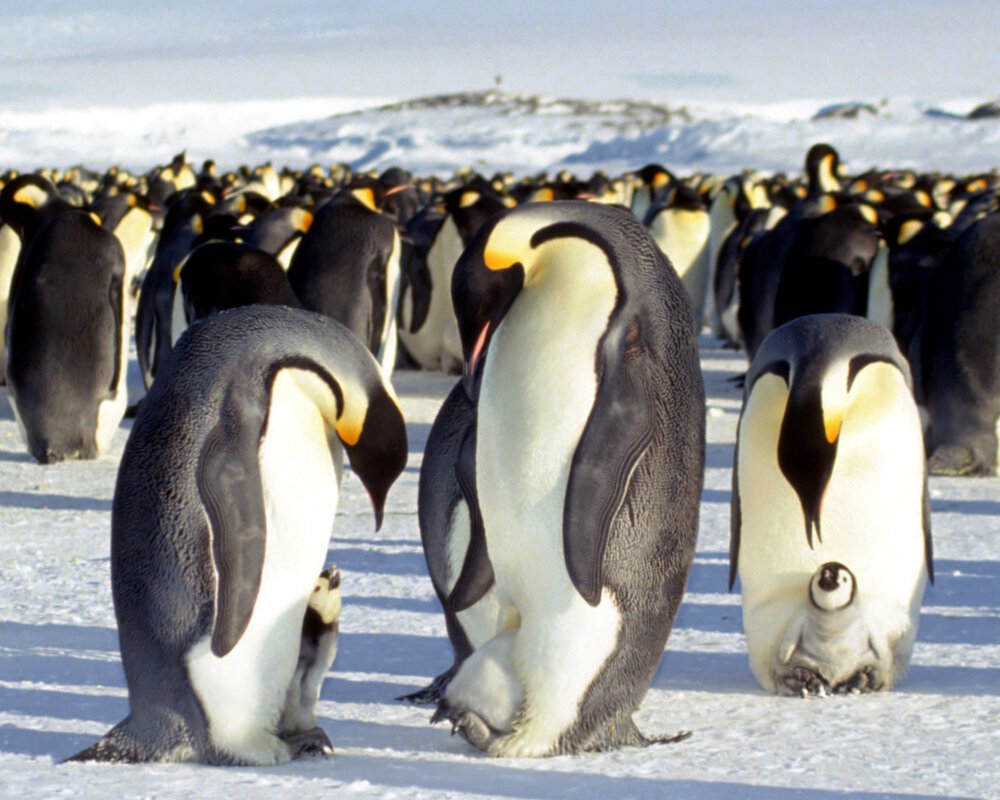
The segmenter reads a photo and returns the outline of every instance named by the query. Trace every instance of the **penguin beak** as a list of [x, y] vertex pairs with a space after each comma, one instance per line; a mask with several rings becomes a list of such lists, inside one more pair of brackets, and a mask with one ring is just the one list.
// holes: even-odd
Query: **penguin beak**
[[463, 380], [466, 392], [470, 399], [473, 399], [473, 394], [476, 372], [482, 357], [489, 334], [490, 322], [487, 321], [480, 333], [474, 346], [470, 356], [463, 366]]

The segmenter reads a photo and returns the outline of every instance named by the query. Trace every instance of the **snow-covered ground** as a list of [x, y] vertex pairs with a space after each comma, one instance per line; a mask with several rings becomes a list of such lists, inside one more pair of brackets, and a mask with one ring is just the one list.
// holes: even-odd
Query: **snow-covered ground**
[[636, 719], [646, 732], [693, 731], [691, 739], [675, 745], [542, 760], [491, 760], [451, 733], [447, 724], [429, 725], [431, 710], [395, 701], [450, 665], [451, 655], [440, 610], [426, 573], [416, 522], [417, 483], [423, 447], [436, 410], [455, 378], [435, 373], [398, 372], [395, 381], [409, 426], [410, 456], [406, 470], [390, 492], [383, 530], [374, 534], [369, 502], [355, 476], [347, 474], [329, 557], [343, 569], [343, 613], [339, 656], [323, 687], [319, 716], [338, 753], [330, 760], [303, 761], [282, 767], [229, 769], [179, 765], [123, 766], [57, 763], [95, 740], [127, 713], [127, 696], [119, 658], [109, 581], [109, 518], [116, 468], [130, 425], [122, 425], [111, 452], [97, 461], [39, 466], [22, 450], [9, 409], [0, 410], [0, 789], [3, 796], [240, 797], [306, 796], [381, 797], [495, 796], [521, 798], [606, 797], [767, 798], [820, 797], [1000, 797], [1000, 495], [1000, 479], [931, 479], [937, 582], [927, 590], [911, 671], [897, 691], [885, 694], [807, 699], [773, 697], [760, 690], [749, 672], [737, 594], [727, 593], [730, 472], [740, 395], [726, 379], [746, 368], [744, 359], [702, 337], [702, 362], [709, 400], [707, 460], [698, 549], [683, 605], [656, 677]]
[[[612, 174], [656, 160], [677, 171], [800, 170], [807, 146], [820, 139], [835, 144], [850, 172], [876, 165], [971, 173], [1000, 165], [1000, 120], [971, 121], [963, 117], [1000, 88], [1000, 5], [990, 0], [894, 0], [876, 6], [860, 0], [764, 0], [760, 3], [564, 2], [343, 2], [158, 4], [139, 13], [123, 0], [0, 5], [0, 168], [153, 166], [185, 148], [192, 163], [211, 156], [224, 167], [270, 160], [278, 166], [347, 161], [363, 169], [399, 164], [419, 175], [463, 166], [523, 173], [566, 167], [584, 176], [600, 168]], [[646, 732], [693, 731], [691, 739], [668, 747], [534, 761], [489, 759], [429, 720], [430, 711], [394, 701], [450, 665], [450, 648], [422, 558], [416, 520], [416, 490], [422, 447], [451, 377], [401, 372], [395, 381], [408, 419], [411, 460], [389, 496], [385, 526], [377, 535], [362, 486], [348, 473], [329, 554], [345, 574], [341, 650], [321, 694], [320, 720], [338, 751], [334, 758], [266, 769], [58, 764], [121, 720], [127, 709], [109, 586], [109, 519], [116, 468], [130, 424], [123, 424], [110, 453], [97, 461], [40, 467], [23, 451], [7, 404], [0, 406], [0, 796], [320, 797], [682, 797], [689, 798], [1000, 797], [1000, 479], [931, 479], [937, 582], [927, 592], [910, 674], [892, 694], [802, 700], [768, 696], [749, 675], [737, 595], [726, 593], [731, 459], [740, 394], [725, 379], [745, 368], [744, 359], [702, 338], [702, 361], [709, 398], [707, 467], [698, 552], [680, 616], [638, 720]], [[492, 106], [403, 103], [411, 98], [493, 89], [498, 76], [505, 94]], [[855, 100], [875, 107], [853, 119], [813, 119], [822, 108]]]

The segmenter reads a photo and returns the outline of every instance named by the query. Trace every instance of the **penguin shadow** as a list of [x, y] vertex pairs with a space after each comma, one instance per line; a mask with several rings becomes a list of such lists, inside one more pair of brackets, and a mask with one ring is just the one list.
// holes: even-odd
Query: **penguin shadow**
[[33, 465], [37, 463], [32, 455], [25, 449], [20, 450], [0, 450], [0, 462], [27, 464]]
[[58, 762], [92, 744], [96, 737], [92, 735], [77, 733], [45, 731], [20, 726], [10, 723], [0, 724], [0, 753], [26, 756], [31, 758], [50, 757], [54, 762]]
[[[8, 684], [0, 687], [0, 707], [8, 716], [73, 721], [86, 720], [110, 728], [128, 713], [124, 674], [119, 658], [117, 635], [115, 629], [62, 625], [31, 625], [15, 622], [0, 622], [0, 640], [5, 645], [0, 653], [0, 680]], [[63, 759], [94, 741], [95, 735], [52, 731], [40, 731], [32, 727], [22, 727], [15, 719], [0, 726], [0, 751], [33, 757], [50, 756], [55, 760]], [[120, 694], [108, 695], [107, 687], [121, 688]], [[94, 654], [115, 655], [105, 659]]]
[[[1000, 613], [1000, 561], [977, 560], [934, 559], [935, 582], [927, 586], [923, 600], [923, 606], [944, 606], [973, 607], [989, 609], [996, 623], [1000, 625], [1000, 619], [995, 619]], [[980, 617], [953, 617], [948, 617], [955, 626], [960, 625], [968, 619], [976, 619]], [[995, 634], [981, 640], [976, 643], [994, 643], [1000, 640], [1000, 635]], [[923, 620], [918, 635], [918, 641], [924, 638]]]
[[414, 546], [412, 552], [386, 552], [380, 547], [375, 547], [371, 545], [386, 545], [386, 542], [374, 538], [367, 541], [368, 547], [353, 547], [344, 545], [344, 540], [335, 540], [328, 552], [328, 560], [337, 564], [342, 570], [345, 580], [345, 590], [350, 587], [351, 577], [350, 573], [424, 576], [427, 572], [423, 552], [418, 542], [407, 541], [406, 544]]
[[[578, 757], [568, 756], [545, 759], [546, 764], [563, 763], [566, 769], [513, 765], [525, 762], [493, 759], [481, 753], [471, 753], [467, 760], [414, 760], [390, 754], [351, 753], [336, 760], [336, 778], [347, 785], [376, 783], [381, 787], [391, 787], [411, 793], [416, 787], [436, 796], [448, 794], [477, 795], [487, 789], [491, 796], [516, 799], [559, 800], [568, 797], [616, 797], [660, 799], [666, 797], [726, 798], [737, 797], [747, 800], [791, 800], [807, 795], [814, 800], [833, 800], [844, 797], [844, 792], [746, 784], [723, 781], [668, 779], [630, 775], [614, 776], [571, 769]], [[368, 728], [400, 728], [361, 722], [356, 724], [334, 723], [330, 734], [335, 747], [370, 747], [363, 738], [356, 746], [352, 738], [355, 732], [384, 743], [388, 730], [367, 732]], [[852, 791], [851, 796], [860, 800], [936, 800], [941, 796]], [[451, 737], [443, 728], [436, 738], [448, 743], [431, 752], [469, 753], [472, 748], [458, 737]], [[428, 738], [426, 731], [414, 727], [413, 733], [392, 731], [402, 744], [412, 736], [414, 741]], [[302, 768], [297, 764], [277, 768], [278, 773], [301, 776]], [[321, 762], [315, 769], [319, 775], [324, 768]], [[643, 751], [635, 749], [637, 759]]]
[[[1000, 501], [977, 499], [932, 499], [931, 504], [932, 514], [951, 513], [967, 515], [1000, 516]], [[935, 481], [943, 479], [935, 478]]]
[[[407, 422], [406, 425], [408, 447], [410, 454], [424, 452], [431, 428], [431, 423], [419, 422]], [[408, 465], [405, 470], [409, 471], [412, 470], [419, 473], [419, 468], [414, 469]]]
[[[89, 497], [81, 497], [57, 494], [13, 491], [0, 491], [0, 507], [36, 510], [62, 510], [103, 512], [110, 513], [112, 506], [112, 500]], [[4, 460], [1, 452], [0, 460]]]
[[411, 598], [365, 595], [342, 594], [342, 599], [345, 606], [413, 612], [420, 613], [439, 614], [443, 613], [440, 602], [435, 598]]
[[705, 468], [714, 468], [731, 469], [733, 465], [734, 451], [734, 444], [731, 442], [708, 442], [705, 448]]
[[[413, 690], [418, 689], [452, 664], [453, 655], [447, 637], [392, 633], [367, 633], [342, 631], [339, 639], [337, 656], [332, 673], [335, 678], [337, 673], [375, 673], [412, 678], [417, 675], [420, 685], [414, 685]], [[368, 694], [369, 702], [392, 702], [394, 698], [411, 690], [408, 686], [393, 683], [387, 694]], [[324, 685], [323, 696], [328, 693]], [[341, 699], [330, 695], [331, 700]]]

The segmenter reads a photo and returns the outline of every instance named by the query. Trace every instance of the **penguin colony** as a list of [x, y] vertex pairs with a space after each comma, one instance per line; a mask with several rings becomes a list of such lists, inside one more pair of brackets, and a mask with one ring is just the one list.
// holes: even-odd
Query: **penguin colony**
[[[265, 764], [333, 751], [314, 713], [320, 685], [336, 654], [340, 575], [325, 563], [345, 454], [371, 496], [378, 526], [387, 492], [406, 461], [406, 434], [390, 379], [396, 366], [461, 373], [432, 426], [421, 468], [418, 515], [429, 575], [445, 615], [454, 663], [408, 700], [435, 705], [433, 716], [488, 754], [542, 756], [678, 740], [686, 735], [643, 734], [631, 719], [649, 687], [681, 601], [694, 549], [704, 462], [704, 401], [695, 338], [704, 327], [749, 357], [734, 463], [729, 589], [739, 580], [751, 671], [764, 689], [791, 696], [890, 689], [906, 674], [925, 582], [934, 579], [926, 476], [996, 474], [1000, 408], [1000, 213], [997, 175], [957, 177], [875, 169], [847, 176], [833, 147], [819, 143], [806, 154], [803, 175], [676, 176], [656, 163], [620, 177], [475, 175], [416, 179], [400, 168], [357, 176], [346, 166], [277, 171], [270, 164], [223, 173], [210, 161], [197, 170], [182, 155], [145, 175], [77, 169], [0, 177], [0, 270], [4, 381], [26, 448], [40, 463], [101, 456], [125, 413], [138, 414], [120, 466], [112, 515], [112, 585], [130, 704], [129, 716], [75, 759]], [[147, 395], [127, 399], [123, 373], [132, 331]]]

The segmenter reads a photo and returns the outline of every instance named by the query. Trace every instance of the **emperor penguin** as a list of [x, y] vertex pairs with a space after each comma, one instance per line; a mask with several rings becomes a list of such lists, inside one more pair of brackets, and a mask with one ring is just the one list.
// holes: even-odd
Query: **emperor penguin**
[[644, 221], [652, 236], [677, 272], [694, 308], [696, 334], [701, 329], [704, 311], [705, 298], [708, 291], [708, 242], [710, 231], [710, 218], [707, 206], [701, 194], [696, 190], [683, 184], [678, 184], [661, 203], [655, 203], [649, 209]]
[[428, 437], [421, 467], [418, 495], [418, 520], [427, 567], [433, 586], [444, 611], [447, 631], [454, 654], [454, 664], [426, 687], [402, 698], [416, 703], [439, 703], [448, 683], [462, 663], [475, 650], [517, 622], [509, 618], [515, 613], [510, 605], [500, 603], [488, 554], [475, 483], [475, 431], [476, 409], [463, 382], [458, 382], [442, 404]]
[[6, 362], [6, 332], [7, 308], [14, 272], [20, 257], [21, 243], [18, 233], [11, 225], [4, 223], [0, 218], [0, 381], [5, 382]]
[[75, 458], [94, 459], [106, 451], [125, 413], [127, 402], [126, 370], [128, 347], [126, 304], [124, 298], [125, 255], [119, 240], [84, 210], [71, 210], [58, 215], [35, 234], [15, 272], [8, 306], [6, 375], [9, 397], [21, 435], [34, 459], [44, 464]]
[[400, 281], [400, 239], [395, 220], [381, 210], [388, 194], [377, 180], [359, 177], [340, 191], [316, 212], [312, 224], [297, 248], [287, 271], [288, 280], [305, 308], [322, 313], [342, 323], [370, 348], [387, 376], [391, 376], [396, 360], [397, 334], [395, 310], [398, 302]]
[[485, 223], [456, 264], [452, 290], [464, 352], [466, 386], [482, 367], [476, 407], [475, 484], [486, 545], [505, 628], [468, 655], [447, 685], [434, 719], [447, 717], [469, 741], [495, 756], [549, 756], [648, 743], [631, 718], [649, 687], [680, 604], [694, 551], [703, 472], [705, 407], [691, 305], [678, 278], [644, 227], [627, 209], [579, 200], [521, 205]]
[[222, 241], [211, 241], [197, 246], [176, 269], [175, 304], [180, 303], [184, 309], [175, 313], [175, 317], [183, 315], [185, 326], [198, 320], [227, 309], [256, 303], [282, 305], [297, 309], [301, 306], [287, 279], [284, 271], [275, 257], [255, 247], [240, 242]]
[[722, 316], [724, 309], [718, 308], [714, 289], [720, 254], [727, 238], [751, 210], [769, 207], [770, 201], [765, 188], [748, 175], [735, 175], [725, 181], [713, 199], [709, 208], [710, 226], [708, 245], [708, 274], [704, 307], [705, 318], [715, 336], [731, 340], [731, 333], [724, 327]]
[[285, 271], [289, 268], [293, 256], [304, 235], [312, 224], [313, 214], [307, 207], [294, 204], [288, 204], [267, 209], [256, 216], [247, 234], [245, 242], [275, 256]]
[[[341, 574], [335, 565], [322, 571], [310, 594], [303, 621], [299, 656], [295, 672], [289, 685], [279, 729], [287, 731], [309, 731], [317, 728], [315, 708], [319, 698], [323, 680], [336, 658], [339, 633], [339, 621], [341, 609]], [[323, 753], [328, 754], [327, 749], [322, 747]]]
[[507, 208], [501, 197], [483, 179], [476, 179], [444, 194], [439, 203], [428, 206], [410, 221], [407, 232], [414, 243], [406, 269], [407, 276], [399, 307], [399, 339], [413, 359], [425, 369], [440, 369], [446, 372], [461, 371], [462, 351], [450, 295], [453, 271], [457, 260], [480, 226], [495, 214]]
[[747, 372], [734, 461], [731, 515], [730, 590], [739, 575], [744, 626], [751, 669], [761, 687], [786, 695], [889, 689], [896, 685], [907, 670], [917, 630], [920, 606], [927, 578], [933, 579], [929, 502], [920, 418], [913, 398], [909, 368], [888, 329], [862, 317], [840, 314], [802, 316], [774, 330], [765, 338]]
[[105, 736], [72, 759], [111, 761], [196, 761], [213, 764], [267, 765], [330, 749], [327, 735], [318, 727], [303, 730], [299, 721], [313, 721], [311, 694], [303, 702], [300, 666], [306, 610], [326, 557], [338, 502], [344, 454], [372, 500], [378, 529], [388, 489], [406, 465], [406, 429], [395, 395], [369, 351], [341, 325], [319, 314], [278, 306], [252, 305], [221, 312], [191, 326], [178, 342], [139, 411], [121, 460], [112, 508], [111, 539], [111, 582], [131, 713]]
[[935, 475], [995, 475], [1000, 464], [1000, 325], [996, 312], [1000, 298], [1000, 211], [994, 211], [973, 223], [960, 235], [940, 267], [930, 277], [924, 306], [926, 310], [918, 347], [921, 395], [928, 413], [929, 428], [927, 435], [930, 471]]
[[158, 238], [154, 258], [142, 281], [136, 310], [135, 329], [136, 354], [145, 387], [149, 388], [167, 356], [176, 336], [172, 330], [173, 324], [175, 288], [174, 275], [178, 266], [204, 237], [206, 229], [205, 221], [210, 218], [215, 198], [206, 191], [187, 194], [171, 205]]

